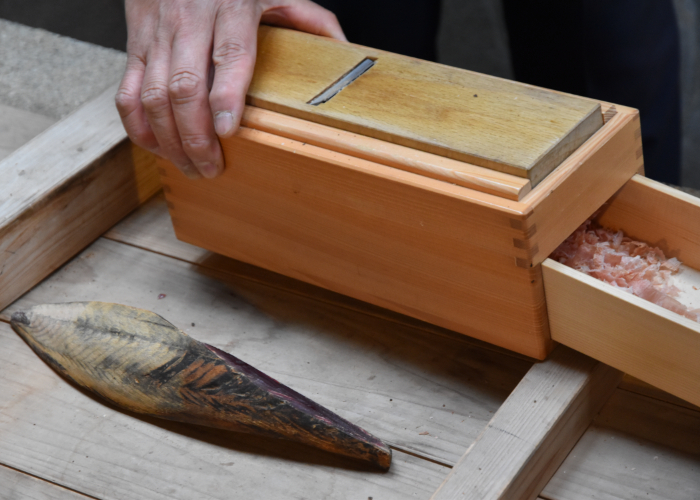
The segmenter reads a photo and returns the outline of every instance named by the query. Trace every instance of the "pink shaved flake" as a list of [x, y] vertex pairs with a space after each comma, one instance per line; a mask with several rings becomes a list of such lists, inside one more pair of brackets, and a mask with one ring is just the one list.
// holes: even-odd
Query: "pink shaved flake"
[[605, 282], [695, 321], [700, 322], [700, 309], [690, 310], [675, 299], [679, 294], [679, 290], [672, 283], [671, 276], [679, 271], [682, 262], [675, 258], [667, 259], [662, 250], [642, 242], [632, 240], [621, 231], [614, 232], [598, 225], [591, 220], [587, 220], [549, 256], [561, 263]]

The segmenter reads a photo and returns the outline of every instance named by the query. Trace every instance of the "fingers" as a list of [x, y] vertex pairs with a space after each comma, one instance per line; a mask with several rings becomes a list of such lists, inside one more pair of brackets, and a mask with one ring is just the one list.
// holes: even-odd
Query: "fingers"
[[209, 92], [208, 85], [212, 38], [211, 30], [181, 30], [175, 35], [171, 59], [171, 71], [168, 89], [172, 112], [182, 148], [184, 153], [203, 176], [209, 178], [217, 177], [223, 170], [223, 158], [218, 139], [215, 133], [212, 114], [209, 103]]
[[141, 104], [141, 88], [145, 70], [145, 63], [136, 56], [130, 54], [127, 60], [127, 66], [115, 98], [117, 108], [128, 136], [136, 144], [156, 154], [160, 154], [157, 141], [149, 125], [143, 108]]
[[151, 128], [164, 155], [178, 167], [186, 176], [194, 178], [199, 177], [198, 172], [184, 151], [180, 139], [170, 102], [168, 85], [170, 72], [171, 49], [167, 40], [161, 40], [152, 44], [149, 50], [148, 59], [141, 90], [141, 102]]
[[212, 59], [215, 70], [212, 88], [209, 99], [215, 122], [215, 130], [219, 137], [230, 137], [238, 128], [244, 107], [246, 93], [252, 77], [255, 62], [257, 42], [257, 29], [260, 18], [260, 9], [256, 4], [247, 2], [228, 6], [219, 10], [215, 25]]
[[295, 29], [310, 33], [333, 38], [343, 41], [348, 41], [336, 17], [332, 12], [309, 0], [296, 0], [278, 1], [272, 0], [276, 4], [268, 6], [262, 17], [262, 22]]

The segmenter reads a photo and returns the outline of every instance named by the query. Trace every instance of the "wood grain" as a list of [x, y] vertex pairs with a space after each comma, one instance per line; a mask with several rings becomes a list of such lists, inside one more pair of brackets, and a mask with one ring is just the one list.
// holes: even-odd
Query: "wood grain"
[[474, 443], [456, 465], [433, 496], [432, 500], [461, 499], [487, 500], [494, 499], [535, 499], [588, 426], [590, 422], [610, 396], [622, 377], [620, 372], [563, 346], [556, 349], [547, 361], [534, 365], [504, 403]]
[[341, 416], [378, 436], [397, 450], [405, 450], [444, 464], [452, 464], [457, 461], [531, 366], [531, 362], [475, 346], [460, 339], [433, 335], [406, 325], [357, 312], [236, 276], [229, 258], [200, 266], [161, 256], [125, 245], [101, 239], [2, 313], [3, 318], [17, 310], [48, 302], [98, 300], [142, 307], [167, 317], [200, 340], [233, 354]]
[[[484, 75], [284, 29], [261, 27], [258, 39], [258, 55], [255, 74], [248, 92], [248, 101], [253, 105], [382, 140], [530, 179], [534, 186], [604, 124], [600, 105], [594, 101]], [[326, 103], [314, 107], [306, 103], [367, 57], [376, 59], [373, 67]]]
[[700, 328], [699, 324], [633, 295], [619, 290], [603, 282], [548, 259], [543, 265], [549, 319], [553, 339], [604, 362], [696, 405], [700, 405], [700, 365], [697, 360], [700, 349]]
[[88, 497], [65, 488], [59, 485], [51, 483], [13, 469], [0, 465], [0, 497], [9, 500], [17, 499], [28, 500], [88, 500], [94, 497]]
[[622, 187], [605, 207], [598, 218], [600, 224], [615, 230], [622, 229], [628, 236], [661, 248], [668, 257], [676, 257], [691, 268], [700, 269], [700, 199], [696, 197], [647, 178], [637, 175]]
[[223, 144], [228, 168], [216, 181], [188, 182], [169, 162], [161, 162], [161, 175], [177, 235], [182, 240], [234, 258], [365, 301], [540, 359], [547, 355], [551, 346], [547, 330], [540, 270], [515, 264], [521, 260], [529, 263], [530, 248], [519, 243], [528, 239], [528, 227], [517, 223], [522, 204], [259, 131], [245, 129]]
[[512, 200], [519, 200], [531, 191], [531, 182], [526, 179], [428, 153], [418, 150], [314, 123], [267, 110], [247, 105], [241, 121], [243, 126], [321, 147], [341, 153], [459, 185]]
[[0, 195], [0, 307], [6, 306], [70, 258], [159, 189], [159, 182], [153, 156], [130, 145], [113, 104], [115, 88], [111, 88], [99, 97], [25, 145], [0, 162], [0, 175], [4, 179]]
[[36, 356], [6, 324], [0, 322], [0, 337], [3, 347], [0, 351], [0, 407], [4, 408], [0, 422], [0, 462], [87, 495], [105, 500], [131, 498], [150, 499], [230, 499], [233, 493], [243, 498], [287, 499], [297, 497], [344, 499], [350, 491], [361, 497], [399, 499], [417, 495], [428, 496], [444, 476], [445, 467], [396, 451], [392, 470], [386, 474], [370, 473], [309, 449], [300, 452], [297, 445], [287, 446], [278, 442], [173, 422], [161, 425], [157, 419], [139, 419], [101, 403], [64, 381]]
[[0, 161], [4, 158], [54, 123], [54, 119], [45, 116], [9, 106], [0, 104]]
[[632, 499], [669, 500], [694, 500], [700, 496], [700, 412], [690, 410], [618, 389], [608, 401], [593, 423], [579, 441], [540, 495], [547, 500]]

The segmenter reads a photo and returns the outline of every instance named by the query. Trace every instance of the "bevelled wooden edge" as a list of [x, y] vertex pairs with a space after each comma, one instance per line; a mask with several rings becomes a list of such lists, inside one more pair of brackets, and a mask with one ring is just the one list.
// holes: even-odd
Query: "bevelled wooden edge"
[[271, 133], [345, 154], [404, 170], [516, 201], [520, 200], [532, 190], [530, 181], [526, 179], [399, 145], [296, 118], [279, 113], [247, 105], [241, 121], [243, 126]]
[[559, 346], [546, 361], [534, 365], [498, 410], [474, 443], [466, 452], [434, 494], [431, 500], [488, 500], [535, 499], [559, 467], [595, 416], [612, 394], [622, 378], [621, 372], [564, 346]]
[[4, 180], [0, 193], [0, 308], [4, 308], [81, 250], [135, 208], [160, 189], [160, 184], [155, 165], [155, 156], [130, 144], [114, 105], [115, 85], [67, 118], [57, 123], [0, 162], [0, 175]]

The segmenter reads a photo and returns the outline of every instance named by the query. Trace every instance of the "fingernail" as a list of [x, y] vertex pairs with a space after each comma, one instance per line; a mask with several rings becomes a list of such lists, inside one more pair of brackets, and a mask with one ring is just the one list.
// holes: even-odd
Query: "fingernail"
[[181, 170], [185, 176], [189, 178], [190, 179], [200, 179], [202, 176], [198, 170], [192, 165], [187, 165], [183, 167], [182, 166]]
[[213, 178], [219, 175], [219, 169], [217, 165], [213, 163], [205, 163], [198, 166], [200, 172], [207, 178]]
[[224, 136], [228, 134], [234, 126], [234, 120], [233, 113], [229, 111], [224, 111], [216, 113], [215, 118], [215, 130], [218, 136]]

